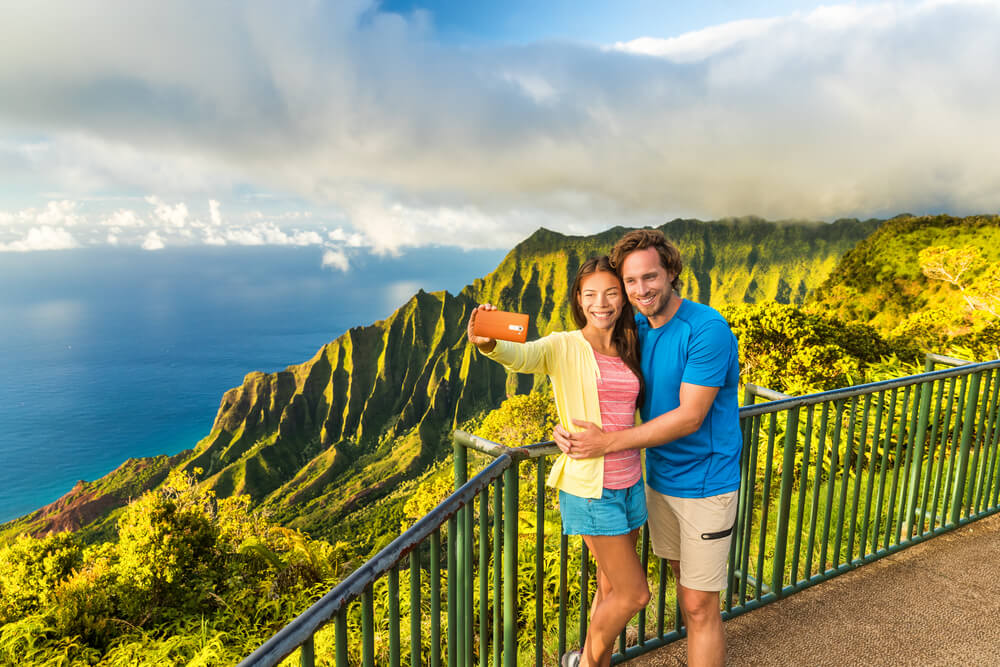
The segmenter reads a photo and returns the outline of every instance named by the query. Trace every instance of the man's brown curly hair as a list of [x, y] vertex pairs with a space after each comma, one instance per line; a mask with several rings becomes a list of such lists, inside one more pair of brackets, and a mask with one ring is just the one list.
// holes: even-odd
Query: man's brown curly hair
[[622, 263], [627, 256], [634, 251], [655, 248], [660, 257], [661, 263], [666, 270], [675, 274], [671, 285], [674, 290], [679, 292], [681, 285], [680, 276], [683, 266], [679, 251], [665, 236], [661, 231], [654, 229], [639, 229], [628, 232], [615, 244], [610, 253], [610, 261], [615, 270], [620, 274]]

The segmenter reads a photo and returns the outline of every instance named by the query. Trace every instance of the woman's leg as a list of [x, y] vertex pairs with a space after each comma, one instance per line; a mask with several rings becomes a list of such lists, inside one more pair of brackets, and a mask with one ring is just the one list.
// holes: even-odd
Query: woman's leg
[[[597, 579], [597, 588], [594, 594], [589, 614], [589, 619], [593, 619], [595, 611], [602, 601], [611, 592], [610, 583], [598, 563], [596, 581]], [[590, 538], [584, 537], [585, 541]], [[588, 542], [588, 549], [590, 547]]]
[[[592, 623], [597, 609], [606, 597], [610, 595], [611, 591], [611, 584], [598, 561], [597, 574], [597, 589], [595, 592], [590, 610], [590, 623]], [[609, 648], [604, 657], [599, 664], [602, 667], [610, 667], [610, 659], [613, 651]], [[584, 537], [585, 540], [590, 538]], [[590, 625], [588, 624], [588, 632]]]
[[[600, 603], [593, 605], [591, 619], [584, 645], [582, 667], [602, 667], [609, 664], [614, 641], [631, 617], [647, 604], [650, 596], [646, 578], [635, 550], [638, 530], [628, 534], [613, 536], [588, 536], [584, 537], [598, 564], [598, 576]], [[600, 586], [602, 575], [606, 583], [603, 591]]]

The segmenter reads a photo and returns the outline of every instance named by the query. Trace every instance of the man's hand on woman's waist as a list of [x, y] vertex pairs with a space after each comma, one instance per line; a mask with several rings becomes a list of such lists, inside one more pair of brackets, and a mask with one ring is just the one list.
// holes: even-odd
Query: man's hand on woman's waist
[[553, 439], [562, 452], [575, 459], [592, 458], [605, 455], [609, 451], [614, 438], [614, 433], [605, 432], [602, 428], [589, 421], [573, 419], [573, 424], [584, 430], [571, 433], [560, 424], [556, 426], [553, 435]]
[[617, 451], [658, 446], [691, 434], [698, 430], [711, 407], [719, 388], [682, 383], [680, 389], [680, 406], [638, 426], [608, 433], [592, 422], [573, 419], [573, 424], [583, 430], [571, 433], [558, 424], [553, 433], [553, 439], [562, 452], [575, 459], [590, 458]]

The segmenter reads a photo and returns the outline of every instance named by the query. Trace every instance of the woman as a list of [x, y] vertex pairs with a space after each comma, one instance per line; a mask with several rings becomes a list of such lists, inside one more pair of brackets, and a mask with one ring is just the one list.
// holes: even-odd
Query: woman
[[[633, 425], [636, 405], [643, 390], [634, 318], [622, 283], [605, 256], [588, 259], [579, 269], [571, 290], [571, 310], [579, 330], [553, 333], [536, 341], [520, 344], [476, 336], [472, 334], [477, 312], [495, 309], [489, 304], [481, 305], [472, 312], [468, 325], [468, 338], [481, 352], [515, 372], [548, 374], [551, 381], [561, 426], [573, 431], [573, 418], [594, 422], [607, 430], [619, 430]], [[646, 520], [645, 498], [638, 449], [590, 459], [573, 459], [562, 453], [555, 461], [547, 482], [558, 489], [564, 535], [581, 535], [598, 564], [597, 587], [591, 609], [591, 619], [582, 650], [562, 655], [562, 667], [607, 667], [610, 663], [614, 641], [631, 617], [649, 602], [649, 589], [635, 549], [640, 527]]]

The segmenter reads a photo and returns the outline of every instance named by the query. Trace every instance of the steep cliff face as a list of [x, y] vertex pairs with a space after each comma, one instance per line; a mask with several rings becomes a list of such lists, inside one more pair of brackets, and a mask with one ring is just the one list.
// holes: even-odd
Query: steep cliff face
[[[477, 354], [465, 339], [465, 324], [473, 307], [481, 301], [532, 315], [529, 338], [571, 327], [567, 291], [578, 266], [591, 255], [606, 253], [626, 229], [615, 228], [594, 236], [572, 237], [541, 229], [512, 250], [494, 271], [456, 294], [419, 292], [384, 321], [352, 329], [320, 349], [312, 359], [273, 374], [249, 373], [242, 384], [224, 394], [211, 432], [192, 449], [171, 458], [168, 465], [197, 473], [220, 497], [243, 492], [288, 524], [320, 534], [334, 534], [342, 518], [384, 495], [447, 454], [450, 431], [466, 419], [498, 405], [508, 393], [528, 391], [538, 378], [509, 375], [499, 366]], [[719, 307], [728, 303], [768, 300], [798, 303], [825, 278], [840, 256], [877, 228], [877, 221], [824, 223], [773, 223], [751, 218], [708, 222], [677, 220], [661, 227], [678, 245], [686, 262], [683, 296]], [[99, 488], [121, 487], [129, 478], [129, 465], [76, 491], [99, 494]], [[19, 529], [39, 530], [45, 527], [27, 517], [15, 523]], [[104, 512], [125, 502], [117, 494], [100, 506]], [[161, 480], [151, 476], [135, 489], [148, 488]]]

